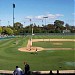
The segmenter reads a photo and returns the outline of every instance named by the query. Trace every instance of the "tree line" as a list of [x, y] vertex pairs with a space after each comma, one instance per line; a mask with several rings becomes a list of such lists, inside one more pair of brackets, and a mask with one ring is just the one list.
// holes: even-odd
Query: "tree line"
[[33, 24], [28, 25], [24, 27], [24, 25], [19, 22], [14, 23], [14, 25], [12, 26], [8, 25], [10, 26], [0, 26], [0, 34], [4, 34], [5, 36], [5, 34], [10, 35], [24, 35], [26, 33], [31, 33], [32, 31], [32, 26], [33, 28], [33, 33], [63, 33], [63, 30], [68, 30], [72, 33], [75, 33], [75, 26], [70, 25], [66, 23], [64, 26], [64, 21], [59, 20], [55, 20], [54, 23], [55, 24], [50, 24], [39, 26], [41, 25], [36, 25], [35, 23]]

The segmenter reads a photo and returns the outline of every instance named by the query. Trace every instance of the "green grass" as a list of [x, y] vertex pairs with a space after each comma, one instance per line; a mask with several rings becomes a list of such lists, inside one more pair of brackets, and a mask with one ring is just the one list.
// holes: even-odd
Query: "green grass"
[[[11, 39], [5, 40], [1, 40], [0, 43], [0, 69], [3, 70], [14, 70], [16, 65], [17, 65], [23, 69], [24, 69], [24, 66], [23, 62], [26, 61], [29, 63], [31, 70], [50, 70], [65, 69], [67, 70], [72, 69], [70, 70], [75, 69], [75, 57], [74, 59], [75, 50], [66, 50], [68, 51], [62, 50], [64, 51], [59, 50], [55, 51], [57, 50], [47, 50], [38, 52], [38, 54], [36, 55], [33, 53], [22, 52], [18, 51], [18, 48], [23, 47], [25, 47], [27, 43], [27, 41], [29, 38], [29, 36], [25, 37], [18, 37]], [[73, 47], [72, 44], [73, 46], [73, 42], [70, 43], [66, 42], [63, 44], [68, 44], [64, 46], [67, 47]], [[50, 42], [46, 42], [42, 43], [43, 42], [39, 42], [41, 43], [40, 45], [44, 47], [46, 46], [46, 44]], [[49, 44], [51, 45], [47, 47], [52, 47], [51, 44], [51, 43]], [[16, 41], [18, 41], [18, 44], [16, 44]], [[61, 66], [63, 68], [58, 68]], [[41, 36], [39, 36], [39, 37], [43, 37]], [[45, 36], [44, 36], [45, 38], [47, 37]], [[37, 43], [36, 46], [38, 45]], [[35, 37], [37, 36], [33, 36]], [[38, 35], [37, 37], [38, 39]], [[44, 43], [45, 43], [46, 43], [45, 45]], [[41, 45], [42, 44], [44, 45]]]
[[75, 37], [75, 35], [40, 35], [42, 36], [38, 35], [35, 35], [31, 38], [35, 39], [39, 38], [37, 39], [50, 39], [48, 38], [55, 39], [62, 39], [63, 36], [63, 39], [74, 39]]
[[[53, 41], [50, 42], [46, 41], [48, 42], [43, 41], [45, 42], [41, 41], [43, 42], [33, 42], [33, 46], [43, 47], [44, 48], [74, 48], [74, 46], [75, 42], [67, 42], [63, 41], [62, 43], [62, 41], [58, 42], [60, 41], [55, 41], [51, 42]], [[56, 45], [53, 43], [58, 43], [62, 45]]]

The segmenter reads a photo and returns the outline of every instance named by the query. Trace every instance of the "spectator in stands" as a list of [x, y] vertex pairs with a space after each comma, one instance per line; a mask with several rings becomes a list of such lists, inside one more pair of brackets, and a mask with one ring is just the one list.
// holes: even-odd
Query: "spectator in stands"
[[13, 73], [13, 75], [24, 75], [21, 73], [23, 73], [22, 69], [17, 66], [16, 67], [16, 68]]
[[29, 64], [26, 63], [28, 62], [24, 62], [25, 67], [24, 68], [24, 75], [30, 75], [30, 68]]

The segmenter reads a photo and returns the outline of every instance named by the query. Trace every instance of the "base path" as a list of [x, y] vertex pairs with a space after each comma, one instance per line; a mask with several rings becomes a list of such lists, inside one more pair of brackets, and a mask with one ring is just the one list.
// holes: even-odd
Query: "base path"
[[[31, 41], [29, 40], [28, 39], [28, 43], [26, 47], [21, 48], [17, 49], [20, 51], [27, 52], [36, 52], [36, 50], [37, 48], [37, 51], [48, 50], [75, 50], [75, 48], [48, 48], [36, 47], [31, 46]], [[75, 40], [73, 39], [32, 39], [32, 42], [47, 41], [74, 41], [75, 43]]]

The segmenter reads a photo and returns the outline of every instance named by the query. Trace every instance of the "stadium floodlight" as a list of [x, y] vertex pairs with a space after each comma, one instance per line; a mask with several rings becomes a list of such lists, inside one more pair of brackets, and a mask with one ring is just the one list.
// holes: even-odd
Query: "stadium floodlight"
[[46, 19], [49, 17], [45, 16], [47, 17], [42, 17], [45, 18], [45, 26], [46, 24]]
[[13, 27], [14, 25], [14, 12], [15, 4], [13, 4]]

